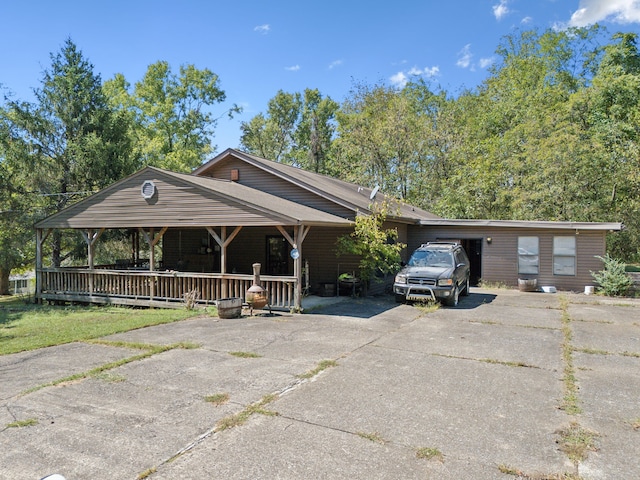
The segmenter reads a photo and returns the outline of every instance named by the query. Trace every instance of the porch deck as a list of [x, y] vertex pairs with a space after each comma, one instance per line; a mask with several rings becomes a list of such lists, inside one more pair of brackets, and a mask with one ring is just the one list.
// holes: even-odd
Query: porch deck
[[[213, 305], [217, 299], [232, 297], [244, 298], [247, 290], [253, 283], [253, 275], [209, 273], [200, 273], [173, 271], [155, 271], [123, 270], [100, 268], [43, 268], [38, 270], [38, 276], [41, 280], [39, 299], [45, 300], [97, 303], [170, 308], [183, 307], [188, 295], [199, 305]], [[288, 310], [295, 307], [296, 277], [260, 275], [261, 284], [267, 290], [270, 308]]]

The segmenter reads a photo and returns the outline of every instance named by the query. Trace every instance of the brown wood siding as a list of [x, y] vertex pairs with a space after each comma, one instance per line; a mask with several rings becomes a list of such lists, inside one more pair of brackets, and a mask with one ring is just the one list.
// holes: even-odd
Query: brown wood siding
[[224, 161], [220, 162], [207, 171], [207, 176], [227, 180], [231, 180], [231, 170], [237, 170], [239, 175], [238, 183], [255, 189], [260, 190], [315, 209], [345, 218], [353, 219], [353, 211], [295, 185], [279, 177], [231, 156]]
[[[201, 189], [195, 186], [182, 183], [174, 178], [151, 171], [144, 175], [137, 175], [125, 181], [116, 189], [105, 189], [103, 193], [90, 198], [67, 209], [64, 213], [64, 226], [71, 228], [86, 228], [90, 226], [97, 228], [115, 228], [149, 226], [169, 226], [236, 225], [240, 224], [263, 225], [275, 225], [283, 222], [265, 211], [256, 209], [214, 192]], [[151, 180], [156, 184], [157, 193], [151, 200], [145, 200], [139, 191], [144, 180]], [[58, 216], [57, 222], [63, 220]]]
[[[605, 231], [581, 231], [576, 235], [575, 230], [554, 229], [503, 228], [481, 227], [477, 228], [448, 226], [449, 227], [409, 227], [408, 238], [408, 251], [411, 252], [421, 244], [429, 241], [463, 239], [482, 239], [482, 280], [491, 283], [503, 283], [509, 286], [517, 286], [519, 278], [537, 278], [538, 286], [554, 286], [560, 290], [584, 291], [585, 285], [593, 285], [594, 281], [590, 272], [600, 270], [603, 263], [594, 256], [605, 254]], [[576, 276], [553, 275], [553, 236], [576, 236]], [[518, 275], [518, 236], [537, 236], [539, 240], [539, 275]], [[490, 245], [486, 240], [489, 236], [492, 240]]]

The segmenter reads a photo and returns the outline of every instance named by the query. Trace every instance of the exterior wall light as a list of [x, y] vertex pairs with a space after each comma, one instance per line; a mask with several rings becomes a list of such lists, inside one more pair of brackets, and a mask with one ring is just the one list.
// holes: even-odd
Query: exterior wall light
[[492, 242], [492, 237], [487, 237], [486, 240], [487, 244], [491, 244]]

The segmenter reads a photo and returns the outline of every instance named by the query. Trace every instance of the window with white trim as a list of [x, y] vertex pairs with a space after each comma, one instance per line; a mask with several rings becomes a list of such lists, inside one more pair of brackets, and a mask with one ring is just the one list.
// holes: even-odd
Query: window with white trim
[[520, 236], [518, 239], [518, 274], [539, 274], [539, 238], [532, 236]]
[[576, 276], [576, 236], [555, 236], [553, 239], [553, 274], [557, 275]]

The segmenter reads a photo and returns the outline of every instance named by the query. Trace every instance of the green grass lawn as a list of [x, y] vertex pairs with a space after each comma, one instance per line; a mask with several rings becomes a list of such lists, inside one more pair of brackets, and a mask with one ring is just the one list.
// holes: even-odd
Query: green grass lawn
[[138, 309], [109, 306], [52, 306], [28, 304], [22, 299], [14, 297], [0, 297], [0, 355], [30, 350], [77, 341], [87, 340], [148, 326], [174, 322], [202, 314], [202, 311], [182, 309]]

